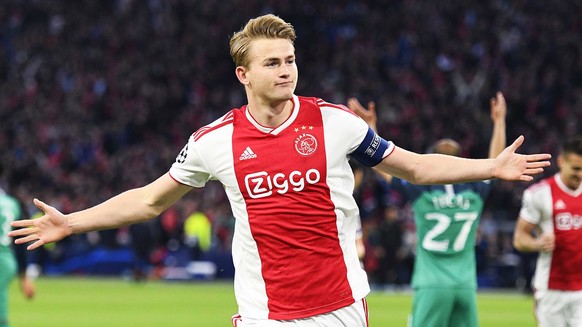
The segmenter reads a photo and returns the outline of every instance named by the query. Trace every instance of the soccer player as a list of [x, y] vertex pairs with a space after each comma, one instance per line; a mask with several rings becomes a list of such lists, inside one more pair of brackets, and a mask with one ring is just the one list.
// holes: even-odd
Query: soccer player
[[536, 319], [540, 327], [553, 327], [582, 326], [582, 185], [582, 136], [577, 136], [563, 141], [557, 160], [559, 172], [528, 187], [523, 194], [522, 205], [514, 232], [513, 244], [516, 249], [523, 252], [539, 252], [532, 284], [534, 291]]
[[[0, 187], [0, 286], [0, 327], [8, 327], [9, 323], [8, 318], [9, 286], [17, 273], [22, 292], [27, 299], [33, 298], [35, 293], [34, 283], [26, 274], [26, 250], [20, 245], [14, 246], [7, 232], [12, 229], [10, 224], [25, 215], [20, 201], [14, 197], [8, 194]], [[0, 175], [2, 168], [0, 167]]]
[[[402, 194], [404, 199], [412, 204], [417, 233], [416, 254], [412, 279], [412, 284], [414, 291], [412, 313], [410, 319], [410, 327], [445, 327], [478, 326], [476, 295], [477, 283], [476, 279], [475, 238], [484, 203], [491, 188], [491, 180], [467, 183], [438, 185], [416, 185], [391, 175], [382, 174], [390, 185]], [[489, 148], [489, 158], [495, 158], [501, 153], [506, 145], [506, 101], [499, 91], [490, 102], [490, 110], [493, 127]], [[375, 105], [371, 102], [366, 110], [356, 99], [350, 99], [347, 106], [367, 121], [373, 129], [376, 129]], [[460, 145], [452, 139], [440, 139], [433, 147], [433, 152], [456, 156], [460, 155]]]
[[319, 98], [303, 97], [294, 94], [298, 78], [294, 47], [295, 33], [293, 26], [274, 15], [268, 14], [251, 20], [230, 38], [230, 52], [236, 66], [235, 73], [246, 92], [248, 103], [193, 133], [168, 172], [146, 186], [129, 190], [89, 209], [65, 214], [35, 198], [34, 203], [47, 214], [43, 218], [13, 223], [16, 227], [27, 227], [11, 233], [18, 243], [32, 242], [30, 250], [73, 234], [127, 225], [156, 217], [195, 187], [202, 187], [210, 180], [218, 180], [223, 185], [236, 219], [232, 250], [235, 269], [234, 288], [241, 318], [237, 326], [332, 326], [367, 327], [367, 310], [365, 298], [369, 291], [367, 277], [358, 260], [355, 241], [358, 211], [353, 195], [354, 181], [348, 161], [349, 157], [398, 177], [422, 184], [447, 183], [495, 178], [528, 181], [550, 164], [550, 154], [521, 155], [515, 152], [525, 139], [521, 136], [495, 159], [472, 160], [437, 154], [420, 155], [403, 149], [377, 135], [363, 120], [343, 106], [329, 103]]

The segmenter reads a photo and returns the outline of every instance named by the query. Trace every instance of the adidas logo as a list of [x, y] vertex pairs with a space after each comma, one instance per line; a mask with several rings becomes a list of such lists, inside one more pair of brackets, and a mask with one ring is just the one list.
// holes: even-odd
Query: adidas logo
[[556, 201], [554, 205], [555, 209], [565, 209], [566, 207], [565, 203], [560, 199]]
[[247, 147], [241, 155], [240, 154], [239, 160], [244, 160], [256, 158], [257, 156], [251, 149], [250, 147]]

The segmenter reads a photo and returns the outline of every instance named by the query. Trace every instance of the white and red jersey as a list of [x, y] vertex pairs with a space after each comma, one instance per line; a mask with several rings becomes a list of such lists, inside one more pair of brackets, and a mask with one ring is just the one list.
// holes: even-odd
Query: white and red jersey
[[540, 252], [538, 258], [532, 286], [537, 290], [543, 291], [548, 289], [566, 291], [582, 290], [582, 186], [575, 190], [569, 189], [563, 182], [560, 176], [556, 174], [529, 187], [523, 194], [523, 203], [520, 213], [520, 217], [529, 222], [537, 225], [545, 232], [553, 232], [555, 236], [555, 250], [550, 253]]
[[334, 311], [362, 299], [370, 291], [366, 274], [362, 269], [357, 256], [355, 237], [358, 224], [358, 208], [352, 195], [354, 186], [353, 174], [348, 162], [348, 155], [370, 158], [369, 165], [375, 165], [394, 149], [394, 145], [379, 138], [364, 121], [343, 106], [327, 103], [320, 99], [293, 96], [294, 107], [291, 115], [283, 124], [274, 129], [262, 126], [255, 121], [245, 106], [231, 111], [221, 118], [195, 132], [170, 169], [170, 174], [177, 182], [196, 187], [203, 187], [208, 180], [215, 179], [222, 183], [228, 196], [236, 221], [232, 250], [235, 269], [235, 293], [241, 316], [250, 318], [283, 320], [298, 319]]

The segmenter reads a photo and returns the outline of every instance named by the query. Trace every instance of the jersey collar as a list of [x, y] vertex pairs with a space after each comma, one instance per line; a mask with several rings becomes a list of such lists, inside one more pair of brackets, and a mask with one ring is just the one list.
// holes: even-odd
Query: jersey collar
[[293, 95], [292, 99], [293, 103], [293, 106], [291, 114], [282, 124], [275, 128], [264, 126], [258, 123], [252, 116], [249, 111], [247, 106], [245, 111], [245, 115], [249, 122], [256, 128], [260, 131], [269, 134], [277, 135], [287, 128], [294, 122], [298, 115], [300, 107], [299, 100], [297, 96]]
[[559, 173], [558, 173], [554, 175], [556, 182], [556, 183], [561, 190], [566, 193], [574, 197], [577, 197], [582, 194], [582, 184], [575, 190], [570, 189], [563, 181]]

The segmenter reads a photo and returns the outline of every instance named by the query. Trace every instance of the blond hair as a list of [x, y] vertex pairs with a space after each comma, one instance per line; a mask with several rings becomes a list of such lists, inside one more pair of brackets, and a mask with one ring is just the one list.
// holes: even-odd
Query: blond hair
[[268, 14], [252, 19], [250, 19], [244, 27], [244, 28], [234, 34], [230, 40], [230, 54], [236, 66], [242, 66], [247, 67], [250, 63], [250, 57], [249, 52], [251, 41], [258, 39], [287, 39], [293, 44], [296, 38], [295, 30], [292, 25], [286, 22], [279, 17], [272, 14]]

